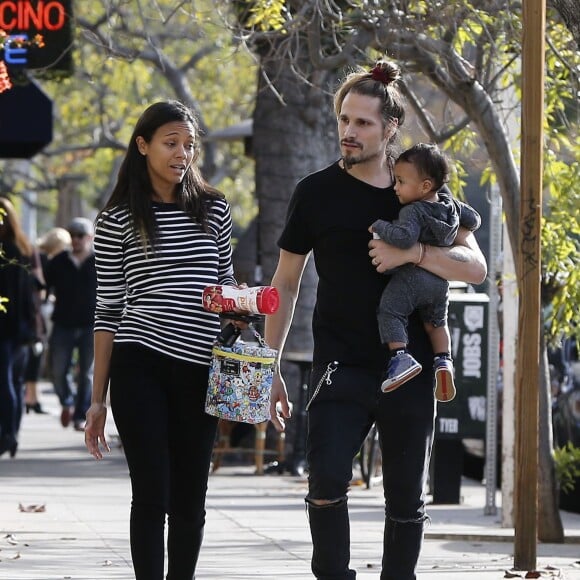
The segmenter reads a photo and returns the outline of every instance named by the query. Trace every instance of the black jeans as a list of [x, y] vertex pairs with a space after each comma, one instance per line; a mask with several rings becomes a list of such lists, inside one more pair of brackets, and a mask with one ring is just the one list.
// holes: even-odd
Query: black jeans
[[136, 580], [162, 580], [164, 568], [164, 529], [166, 513], [168, 517], [168, 580], [193, 580], [201, 543], [205, 519], [205, 503], [211, 456], [216, 434], [217, 419], [204, 413], [204, 404], [208, 381], [208, 367], [173, 359], [141, 346], [130, 344], [114, 344], [111, 364], [110, 385], [112, 409], [128, 464], [132, 488], [130, 531], [131, 550]]
[[[307, 458], [309, 471], [309, 492], [306, 499], [313, 544], [312, 572], [320, 580], [349, 580], [356, 577], [355, 570], [349, 569], [350, 551], [349, 524], [347, 506], [347, 492], [352, 476], [352, 462], [373, 422], [377, 423], [382, 451], [385, 506], [385, 526], [381, 580], [416, 580], [415, 572], [423, 536], [423, 524], [427, 517], [425, 510], [425, 488], [434, 427], [434, 405], [431, 360], [423, 361], [425, 370], [417, 377], [392, 393], [384, 394], [380, 391], [381, 373], [358, 367], [339, 366], [332, 376], [330, 386], [324, 382], [310, 406], [308, 420]], [[313, 368], [310, 395], [315, 391], [325, 370], [325, 366]], [[332, 504], [325, 506], [315, 505], [312, 500], [332, 500]]]
[[20, 387], [14, 384], [14, 368], [15, 362], [19, 348], [15, 340], [8, 338], [0, 338], [0, 436], [4, 441], [15, 442], [17, 435], [17, 418], [19, 399], [17, 391]]

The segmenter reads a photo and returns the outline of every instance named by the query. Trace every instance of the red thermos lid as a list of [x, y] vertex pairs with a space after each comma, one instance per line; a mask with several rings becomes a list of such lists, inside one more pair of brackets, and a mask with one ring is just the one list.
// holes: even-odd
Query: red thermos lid
[[272, 314], [276, 312], [279, 306], [279, 294], [276, 288], [271, 286], [264, 286], [258, 291], [257, 298], [257, 305], [261, 314]]

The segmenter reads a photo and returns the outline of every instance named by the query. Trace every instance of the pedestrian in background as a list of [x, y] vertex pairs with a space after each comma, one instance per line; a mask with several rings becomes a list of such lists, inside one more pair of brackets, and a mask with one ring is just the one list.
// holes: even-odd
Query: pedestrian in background
[[202, 541], [205, 518], [205, 502], [211, 457], [216, 434], [217, 419], [204, 412], [212, 345], [220, 329], [219, 316], [202, 309], [202, 291], [207, 286], [219, 284], [234, 285], [231, 243], [232, 224], [229, 205], [221, 194], [204, 181], [196, 164], [199, 154], [199, 127], [191, 111], [179, 102], [173, 101], [153, 103], [137, 121], [111, 197], [97, 218], [95, 246], [97, 256], [98, 296], [95, 323], [95, 368], [92, 403], [87, 415], [85, 438], [89, 453], [101, 460], [101, 448], [109, 450], [104, 433], [108, 384], [110, 379], [110, 403], [128, 464], [132, 487], [130, 542], [136, 580], [162, 580], [164, 572], [164, 527], [167, 513], [168, 580], [193, 579]]
[[[29, 347], [27, 366], [24, 374], [25, 386], [25, 405], [26, 413], [46, 414], [38, 398], [37, 385], [46, 363], [47, 338], [51, 330], [49, 320], [53, 310], [53, 305], [46, 295], [46, 285], [42, 286], [36, 295], [35, 300], [39, 302], [39, 314], [41, 318], [39, 323], [43, 331], [42, 335], [39, 340]], [[37, 241], [37, 245], [44, 281], [48, 261], [61, 252], [71, 248], [71, 236], [65, 228], [57, 227], [51, 229]]]
[[80, 216], [71, 221], [67, 229], [71, 237], [71, 249], [60, 253], [47, 262], [46, 271], [47, 294], [54, 299], [54, 309], [51, 317], [52, 329], [49, 340], [50, 365], [53, 384], [61, 406], [60, 420], [63, 427], [68, 427], [72, 419], [75, 430], [84, 431], [85, 415], [90, 403], [94, 355], [93, 332], [94, 316], [96, 300], [96, 273], [93, 240], [94, 231], [92, 221]]
[[[311, 569], [317, 579], [349, 580], [357, 576], [350, 566], [350, 538], [347, 494], [352, 476], [352, 462], [374, 421], [378, 426], [384, 478], [385, 519], [381, 580], [414, 580], [426, 521], [425, 487], [434, 427], [434, 400], [431, 365], [433, 353], [421, 320], [414, 314], [409, 321], [409, 337], [418, 361], [427, 369], [399, 389], [385, 396], [380, 389], [386, 368], [385, 349], [380, 340], [376, 312], [382, 292], [390, 277], [383, 272], [411, 262], [444, 278], [479, 283], [485, 278], [485, 262], [473, 235], [461, 228], [453, 248], [430, 247], [423, 253], [418, 242], [405, 251], [372, 239], [368, 228], [378, 218], [391, 221], [397, 218], [401, 206], [393, 188], [394, 141], [405, 118], [405, 107], [397, 86], [400, 71], [394, 63], [379, 61], [371, 71], [355, 71], [348, 76], [334, 95], [342, 159], [299, 181], [289, 205], [286, 225], [279, 239], [280, 253], [278, 265], [271, 282], [280, 292], [280, 308], [266, 319], [266, 342], [282, 352], [291, 321], [306, 260], [313, 253], [319, 279], [313, 321], [314, 352], [309, 395], [307, 449], [308, 479], [307, 510], [313, 545]], [[280, 375], [275, 376], [270, 403], [274, 425], [280, 430], [289, 412], [286, 387]]]
[[13, 204], [7, 198], [0, 198], [0, 287], [0, 297], [7, 299], [0, 310], [0, 456], [9, 451], [11, 458], [16, 455], [18, 444], [18, 432], [22, 413], [24, 385], [23, 378], [29, 346], [38, 340], [40, 331], [37, 325], [37, 313], [33, 296], [39, 285], [40, 266], [36, 259], [34, 247], [22, 230]]

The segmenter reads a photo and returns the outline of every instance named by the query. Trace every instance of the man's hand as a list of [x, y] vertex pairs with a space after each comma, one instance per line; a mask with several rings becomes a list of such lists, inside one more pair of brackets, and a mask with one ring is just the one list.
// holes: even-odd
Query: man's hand
[[380, 239], [372, 239], [369, 243], [369, 255], [373, 264], [376, 268], [377, 272], [382, 273], [407, 263], [413, 262], [414, 264], [419, 258], [420, 247], [417, 243], [411, 248], [404, 250], [388, 244]]

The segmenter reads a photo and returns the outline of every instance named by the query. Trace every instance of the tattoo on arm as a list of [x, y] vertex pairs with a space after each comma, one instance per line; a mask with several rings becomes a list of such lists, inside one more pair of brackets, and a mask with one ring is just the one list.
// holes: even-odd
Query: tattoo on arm
[[465, 263], [470, 261], [470, 256], [466, 254], [465, 249], [457, 247], [452, 247], [449, 249], [448, 256], [449, 258], [455, 261]]

